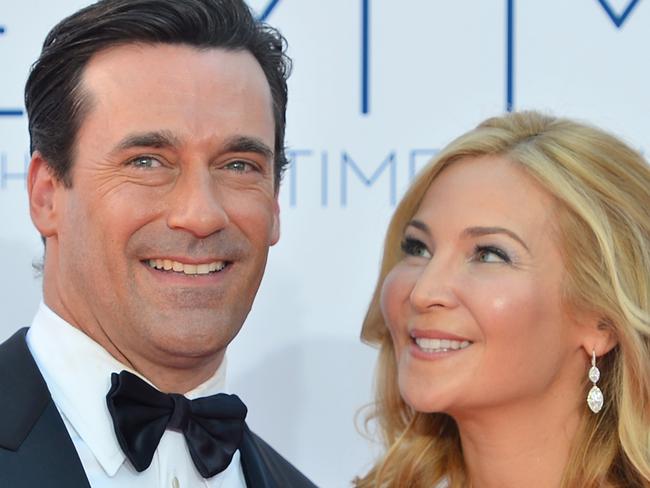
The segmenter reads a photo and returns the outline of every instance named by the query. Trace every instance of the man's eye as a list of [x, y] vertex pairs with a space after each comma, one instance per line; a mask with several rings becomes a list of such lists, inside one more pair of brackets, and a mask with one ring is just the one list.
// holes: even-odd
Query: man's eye
[[401, 249], [406, 255], [420, 257], [430, 258], [431, 255], [425, 244], [420, 241], [416, 239], [410, 238], [405, 238], [401, 244]]
[[152, 168], [157, 168], [162, 166], [161, 162], [157, 159], [153, 157], [149, 156], [139, 156], [129, 161], [130, 165], [136, 168], [141, 168], [145, 169]]
[[512, 262], [508, 254], [500, 248], [492, 246], [476, 246], [474, 254], [476, 261], [488, 263], [510, 263]]
[[228, 163], [224, 166], [227, 169], [237, 172], [243, 172], [241, 173], [253, 171], [256, 168], [252, 164], [246, 161], [239, 160], [235, 160]]

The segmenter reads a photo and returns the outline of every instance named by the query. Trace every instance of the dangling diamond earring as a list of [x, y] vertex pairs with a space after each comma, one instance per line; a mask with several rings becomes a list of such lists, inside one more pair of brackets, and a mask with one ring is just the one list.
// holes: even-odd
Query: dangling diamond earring
[[599, 387], [596, 384], [600, 378], [600, 372], [596, 365], [596, 359], [595, 350], [592, 350], [592, 356], [591, 367], [589, 370], [588, 376], [593, 385], [588, 394], [587, 399], [587, 403], [592, 412], [597, 413], [602, 409], [604, 399], [603, 394]]

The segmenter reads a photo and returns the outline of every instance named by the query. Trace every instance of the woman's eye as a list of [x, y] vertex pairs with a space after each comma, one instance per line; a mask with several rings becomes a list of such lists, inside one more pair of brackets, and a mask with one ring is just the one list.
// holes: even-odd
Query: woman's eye
[[431, 255], [425, 244], [420, 241], [416, 239], [410, 238], [405, 238], [401, 244], [401, 248], [403, 252], [407, 255], [419, 257], [423, 257], [430, 258]]
[[253, 170], [256, 168], [252, 164], [246, 161], [238, 160], [227, 163], [225, 166], [226, 169], [232, 170], [238, 172], [248, 172]]
[[157, 168], [162, 166], [161, 162], [157, 159], [153, 157], [149, 156], [139, 156], [129, 161], [130, 165], [137, 168], [142, 168], [146, 169], [151, 168]]
[[491, 263], [511, 263], [511, 260], [507, 253], [501, 249], [497, 247], [491, 246], [477, 246], [475, 250], [474, 255], [475, 259], [480, 262]]

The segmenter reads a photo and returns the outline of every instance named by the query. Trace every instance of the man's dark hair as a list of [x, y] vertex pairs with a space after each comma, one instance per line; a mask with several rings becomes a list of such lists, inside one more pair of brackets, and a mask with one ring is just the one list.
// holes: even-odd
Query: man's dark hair
[[247, 5], [241, 0], [102, 0], [69, 16], [53, 28], [45, 39], [40, 57], [33, 65], [25, 89], [25, 103], [29, 121], [30, 153], [39, 150], [56, 177], [69, 187], [72, 183], [70, 168], [73, 160], [76, 136], [89, 105], [81, 85], [83, 70], [93, 55], [110, 47], [131, 43], [147, 43], [183, 44], [200, 48], [221, 48], [229, 50], [246, 50], [252, 53], [262, 68], [270, 87], [275, 125], [274, 164], [275, 184], [277, 188], [287, 162], [284, 149], [285, 122], [287, 99], [287, 80], [291, 64], [286, 54], [286, 41], [278, 31], [255, 19]]

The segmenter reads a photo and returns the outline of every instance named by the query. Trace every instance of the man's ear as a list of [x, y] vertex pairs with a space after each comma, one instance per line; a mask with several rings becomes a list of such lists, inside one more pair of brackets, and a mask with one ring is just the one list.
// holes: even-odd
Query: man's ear
[[63, 182], [58, 180], [54, 175], [51, 169], [40, 152], [35, 151], [30, 162], [27, 185], [31, 218], [35, 226], [43, 237], [47, 238], [56, 234], [57, 228], [57, 209], [55, 196], [57, 192], [63, 190]]

